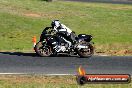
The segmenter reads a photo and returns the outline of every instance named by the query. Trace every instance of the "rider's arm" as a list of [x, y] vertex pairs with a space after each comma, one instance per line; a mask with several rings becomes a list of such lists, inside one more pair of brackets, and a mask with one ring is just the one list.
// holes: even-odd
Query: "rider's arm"
[[47, 30], [51, 29], [53, 27], [47, 27], [43, 30], [42, 34], [45, 33], [47, 33]]
[[72, 30], [67, 27], [63, 24], [61, 24], [62, 28], [65, 29], [66, 29], [66, 30], [70, 35], [72, 31]]

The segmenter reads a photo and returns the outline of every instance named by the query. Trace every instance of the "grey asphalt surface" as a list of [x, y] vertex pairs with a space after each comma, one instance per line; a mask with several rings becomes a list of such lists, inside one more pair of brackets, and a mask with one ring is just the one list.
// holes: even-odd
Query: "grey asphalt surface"
[[110, 73], [117, 74], [132, 74], [132, 56], [94, 56], [90, 58], [80, 58], [76, 56], [68, 57], [64, 56], [52, 57], [39, 57], [37, 56], [33, 53], [27, 53], [13, 52], [15, 53], [7, 52], [0, 52], [0, 73], [19, 73], [36, 74], [77, 74], [77, 70], [80, 65], [85, 69], [87, 73], [91, 74], [94, 73], [101, 74], [105, 73], [106, 74]]
[[73, 1], [86, 2], [94, 2], [107, 3], [120, 4], [132, 4], [132, 0], [64, 0], [67, 1]]

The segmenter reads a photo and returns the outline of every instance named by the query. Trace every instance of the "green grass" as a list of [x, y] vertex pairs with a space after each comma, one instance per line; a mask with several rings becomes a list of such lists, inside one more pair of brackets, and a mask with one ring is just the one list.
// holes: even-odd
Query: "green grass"
[[95, 44], [97, 51], [116, 50], [122, 50], [126, 49], [128, 50], [132, 50], [132, 45], [131, 47], [132, 41], [132, 5], [115, 4], [95, 3], [91, 3], [71, 2], [58, 1], [54, 2], [47, 2], [40, 0], [0, 0], [0, 50], [13, 50], [18, 51], [18, 50], [22, 51], [23, 50], [32, 50], [32, 38], [35, 34], [39, 40], [39, 36], [45, 26], [50, 26], [51, 21], [54, 19], [58, 19], [78, 34], [81, 33], [85, 33], [93, 35]]
[[1, 74], [0, 79], [0, 88], [130, 88], [132, 87], [132, 83], [128, 84], [86, 84], [82, 86], [77, 84], [76, 79], [76, 77], [74, 76], [43, 76], [25, 75], [27, 76], [20, 75], [14, 76], [16, 75], [8, 75], [2, 76]]

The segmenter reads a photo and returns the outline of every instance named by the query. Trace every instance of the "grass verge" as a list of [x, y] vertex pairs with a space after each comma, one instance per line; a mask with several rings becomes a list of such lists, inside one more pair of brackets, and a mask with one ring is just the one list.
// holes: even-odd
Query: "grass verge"
[[[40, 35], [44, 27], [49, 26], [51, 21], [54, 19], [58, 19], [78, 34], [80, 33], [84, 33], [93, 35], [94, 39], [92, 40], [95, 42], [96, 52], [103, 52], [113, 54], [123, 55], [128, 54], [132, 55], [132, 45], [131, 47], [132, 41], [132, 10], [132, 5], [115, 4], [95, 3], [70, 2], [61, 1], [51, 2], [46, 2], [42, 0], [1, 0], [0, 3], [0, 47], [1, 45], [0, 50], [12, 50], [17, 51], [32, 50], [32, 38], [35, 34], [36, 35], [38, 40]], [[123, 52], [121, 54], [117, 52]]]
[[74, 76], [46, 76], [40, 75], [42, 76], [38, 75], [40, 76], [34, 75], [0, 75], [0, 88], [130, 88], [132, 87], [132, 83], [128, 84], [86, 84], [82, 86], [78, 85], [76, 82], [76, 77]]

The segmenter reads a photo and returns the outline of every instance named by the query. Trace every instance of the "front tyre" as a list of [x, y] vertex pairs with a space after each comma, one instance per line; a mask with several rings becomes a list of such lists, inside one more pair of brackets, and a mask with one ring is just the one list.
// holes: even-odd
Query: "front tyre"
[[42, 43], [44, 42], [38, 42], [35, 47], [36, 48], [34, 48], [36, 53], [40, 56], [44, 57], [47, 56], [47, 57], [52, 55], [52, 51], [51, 46], [47, 46], [49, 45]]
[[79, 56], [83, 58], [90, 57], [94, 54], [94, 47], [92, 46], [93, 45], [87, 42], [82, 42], [77, 45], [83, 45], [88, 47], [86, 48], [80, 48], [82, 49], [77, 48], [76, 50]]

